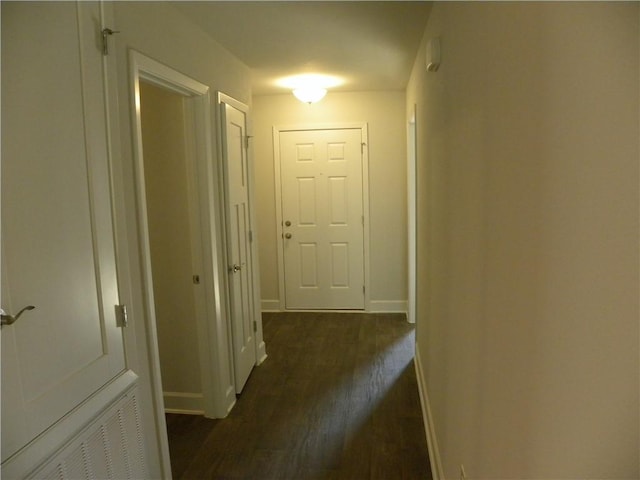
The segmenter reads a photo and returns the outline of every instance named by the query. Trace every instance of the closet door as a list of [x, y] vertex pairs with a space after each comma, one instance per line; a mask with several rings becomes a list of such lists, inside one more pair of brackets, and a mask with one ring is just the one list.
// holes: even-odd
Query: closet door
[[2, 169], [1, 173], [2, 265], [1, 301], [7, 324], [25, 307], [30, 306], [12, 325], [3, 325], [0, 333], [2, 345], [2, 472], [8, 476], [7, 465], [28, 451], [26, 463], [57, 447], [52, 438], [62, 444], [89, 415], [85, 408], [89, 399], [94, 415], [125, 390], [125, 362], [122, 332], [116, 321], [118, 294], [111, 201], [106, 92], [106, 67], [101, 46], [103, 18], [102, 4], [97, 2], [10, 2], [2, 2]]
[[224, 163], [227, 221], [227, 247], [231, 325], [233, 344], [234, 370], [236, 393], [241, 392], [256, 362], [254, 296], [253, 281], [253, 264], [251, 246], [251, 219], [249, 197], [249, 172], [246, 124], [246, 113], [227, 103], [221, 105], [223, 136], [223, 159]]

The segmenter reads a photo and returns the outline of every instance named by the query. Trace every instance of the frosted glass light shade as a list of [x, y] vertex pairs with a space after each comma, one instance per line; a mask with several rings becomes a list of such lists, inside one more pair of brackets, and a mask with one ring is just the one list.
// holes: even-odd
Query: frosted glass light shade
[[327, 90], [323, 88], [313, 87], [301, 87], [293, 90], [294, 96], [304, 103], [309, 103], [309, 104], [317, 102], [323, 98], [326, 94]]

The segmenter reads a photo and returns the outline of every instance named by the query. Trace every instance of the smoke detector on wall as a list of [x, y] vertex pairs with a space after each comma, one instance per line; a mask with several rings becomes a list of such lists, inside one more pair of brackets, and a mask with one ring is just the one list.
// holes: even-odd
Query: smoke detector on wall
[[426, 67], [427, 71], [432, 72], [436, 72], [440, 66], [441, 56], [440, 37], [435, 37], [430, 39], [427, 43], [426, 48]]

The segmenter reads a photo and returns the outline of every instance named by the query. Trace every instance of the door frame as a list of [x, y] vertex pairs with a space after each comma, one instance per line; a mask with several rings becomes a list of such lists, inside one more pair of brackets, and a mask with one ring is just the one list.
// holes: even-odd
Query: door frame
[[144, 162], [141, 129], [140, 100], [140, 82], [144, 81], [183, 96], [190, 104], [187, 111], [192, 112], [193, 142], [193, 163], [197, 178], [196, 186], [201, 229], [202, 267], [201, 277], [204, 296], [205, 315], [198, 315], [199, 349], [205, 417], [224, 418], [235, 402], [235, 394], [229, 378], [228, 348], [224, 306], [224, 293], [220, 277], [219, 259], [220, 253], [220, 198], [216, 182], [211, 134], [210, 88], [183, 74], [134, 50], [129, 51], [132, 97], [134, 162], [139, 242], [138, 248], [141, 261], [145, 315], [145, 329], [148, 345], [148, 361], [151, 372], [150, 379], [156, 408], [155, 416], [160, 438], [161, 448], [168, 458], [168, 444], [164, 414], [164, 403], [161, 379], [152, 279], [144, 174]]
[[[282, 191], [280, 149], [280, 133], [290, 131], [343, 130], [348, 129], [360, 129], [362, 141], [362, 165], [363, 213], [364, 219], [363, 234], [364, 264], [364, 284], [365, 288], [364, 307], [365, 312], [370, 311], [370, 233], [369, 184], [369, 155], [368, 124], [364, 122], [358, 122], [350, 123], [339, 123], [303, 125], [282, 125], [273, 127], [274, 162], [276, 206], [276, 219], [279, 295], [279, 311], [295, 311], [295, 309], [287, 309], [285, 297], [284, 260], [284, 241], [282, 205]], [[321, 310], [325, 312], [332, 310]]]
[[407, 317], [408, 323], [416, 323], [417, 311], [417, 129], [416, 106], [414, 103], [409, 110], [409, 116], [407, 122], [407, 190], [408, 240], [408, 288]]

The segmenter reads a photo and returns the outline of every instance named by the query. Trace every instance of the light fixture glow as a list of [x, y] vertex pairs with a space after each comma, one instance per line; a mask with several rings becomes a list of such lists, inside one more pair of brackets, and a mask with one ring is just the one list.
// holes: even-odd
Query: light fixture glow
[[285, 88], [291, 89], [295, 97], [305, 103], [315, 103], [322, 99], [326, 94], [328, 88], [334, 87], [343, 84], [344, 80], [338, 77], [320, 74], [302, 74], [279, 79], [276, 84]]
[[293, 95], [301, 101], [309, 104], [317, 102], [321, 100], [327, 94], [327, 90], [323, 88], [313, 87], [301, 87], [293, 90]]

